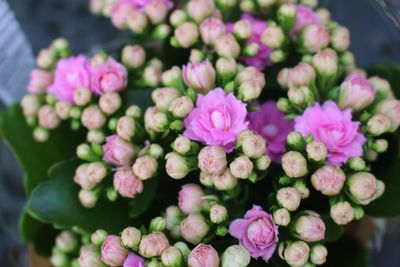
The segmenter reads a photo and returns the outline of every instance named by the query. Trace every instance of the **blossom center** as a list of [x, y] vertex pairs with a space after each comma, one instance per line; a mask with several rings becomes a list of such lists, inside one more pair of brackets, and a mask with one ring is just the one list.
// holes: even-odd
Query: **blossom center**
[[214, 127], [215, 128], [219, 130], [227, 130], [229, 127], [229, 121], [227, 117], [222, 111], [218, 110], [214, 110], [211, 114], [211, 120]]
[[268, 124], [264, 126], [261, 131], [262, 131], [263, 134], [267, 137], [275, 137], [278, 133], [278, 127], [276, 125], [272, 124]]

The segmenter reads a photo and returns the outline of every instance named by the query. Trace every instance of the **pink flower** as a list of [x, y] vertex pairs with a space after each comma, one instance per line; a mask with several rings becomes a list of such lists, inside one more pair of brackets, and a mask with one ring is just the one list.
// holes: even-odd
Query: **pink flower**
[[119, 166], [125, 166], [131, 164], [135, 154], [135, 150], [133, 145], [131, 143], [124, 140], [117, 135], [111, 135], [106, 138], [106, 142], [103, 146], [103, 160], [109, 163]]
[[92, 90], [95, 94], [100, 95], [111, 92], [117, 92], [122, 91], [126, 87], [127, 81], [127, 72], [124, 66], [119, 63], [110, 57], [106, 63], [100, 64], [92, 69]]
[[272, 101], [268, 101], [261, 105], [258, 111], [249, 113], [248, 120], [249, 118], [249, 128], [255, 131], [263, 137], [267, 142], [267, 155], [275, 162], [280, 162], [282, 155], [286, 152], [285, 145], [285, 141], [287, 136], [293, 129], [294, 121], [286, 120], [283, 112], [277, 109], [276, 103]]
[[216, 73], [212, 65], [208, 60], [203, 62], [193, 63], [189, 63], [183, 66], [182, 73], [183, 78], [186, 85], [194, 89], [200, 93], [207, 93], [210, 89], [214, 87], [216, 78]]
[[332, 165], [339, 166], [346, 162], [349, 158], [361, 156], [363, 153], [363, 146], [366, 140], [366, 139], [359, 131], [360, 123], [352, 121], [351, 109], [340, 110], [336, 103], [332, 101], [327, 101], [321, 106], [318, 102], [313, 106], [306, 109], [303, 114], [295, 119], [295, 130], [299, 132], [305, 137], [312, 135], [314, 139], [325, 144], [328, 152], [327, 157], [327, 162]]
[[311, 9], [307, 7], [301, 5], [297, 5], [296, 8], [296, 22], [291, 32], [291, 37], [296, 38], [302, 29], [306, 26], [312, 24], [321, 24], [321, 21], [318, 15]]
[[240, 101], [231, 93], [227, 94], [220, 88], [216, 88], [205, 95], [198, 95], [196, 106], [189, 114], [184, 121], [185, 130], [184, 135], [192, 140], [199, 141], [207, 145], [218, 145], [224, 148], [225, 151], [229, 152], [233, 150], [238, 134], [243, 130], [247, 129], [246, 115], [247, 115], [246, 105]]
[[368, 106], [374, 101], [376, 92], [369, 81], [362, 74], [358, 73], [353, 73], [348, 75], [340, 87], [339, 104], [341, 108], [350, 108], [356, 111], [360, 111]]
[[257, 258], [261, 256], [266, 262], [270, 259], [274, 252], [278, 241], [278, 227], [273, 222], [273, 217], [267, 213], [259, 206], [254, 205], [252, 209], [246, 212], [244, 219], [237, 219], [232, 222], [229, 228], [229, 233], [240, 241], [240, 244], [245, 247], [253, 258]]
[[122, 168], [118, 168], [114, 175], [114, 179], [113, 181], [115, 190], [122, 196], [128, 198], [134, 198], [136, 194], [142, 193], [143, 189], [143, 182], [138, 178], [134, 175], [130, 167], [120, 167]]
[[219, 257], [217, 252], [211, 245], [199, 244], [193, 249], [189, 255], [188, 260], [188, 265], [192, 267], [218, 267], [219, 265]]
[[48, 88], [48, 92], [54, 94], [58, 100], [64, 100], [68, 102], [73, 103], [73, 94], [75, 90], [81, 87], [90, 88], [90, 70], [88, 60], [84, 55], [78, 55], [80, 56], [67, 58], [59, 60], [56, 67], [54, 81], [52, 85]]
[[115, 235], [109, 235], [104, 242], [101, 247], [101, 260], [108, 265], [113, 266], [121, 266], [124, 262], [127, 256], [129, 251], [124, 247], [122, 246], [120, 237]]
[[47, 89], [51, 84], [53, 80], [53, 79], [52, 75], [48, 72], [43, 70], [38, 69], [34, 69], [30, 74], [30, 78], [27, 89], [29, 93], [43, 93], [47, 91]]
[[202, 189], [199, 185], [193, 184], [187, 184], [183, 186], [179, 192], [179, 198], [178, 196], [179, 204], [179, 208], [186, 214], [188, 214], [201, 211], [202, 204], [204, 201], [203, 202], [204, 193]]
[[123, 267], [144, 267], [144, 258], [143, 258], [139, 256], [133, 252], [130, 252], [125, 260], [123, 264]]

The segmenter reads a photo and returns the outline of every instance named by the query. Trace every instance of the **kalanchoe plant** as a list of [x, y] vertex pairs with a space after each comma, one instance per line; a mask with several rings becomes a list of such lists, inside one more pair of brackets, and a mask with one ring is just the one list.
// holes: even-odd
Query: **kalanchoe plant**
[[[343, 233], [343, 227], [367, 215], [399, 215], [399, 208], [389, 208], [398, 197], [398, 187], [381, 166], [380, 153], [386, 161], [395, 150], [388, 170], [398, 173], [397, 139], [395, 133], [400, 124], [400, 104], [388, 80], [375, 76], [369, 76], [356, 65], [353, 54], [349, 50], [349, 30], [330, 19], [329, 11], [318, 7], [317, 1], [251, 0], [200, 0], [180, 1], [158, 0], [91, 0], [90, 7], [93, 12], [109, 17], [117, 28], [130, 30], [136, 37], [113, 56], [100, 52], [90, 57], [84, 55], [72, 56], [67, 40], [59, 39], [40, 52], [28, 86], [28, 94], [0, 118], [1, 132], [13, 148], [27, 174], [26, 181], [29, 200], [20, 226], [28, 241], [41, 248], [37, 238], [50, 225], [63, 230], [56, 237], [50, 258], [53, 266], [117, 266], [132, 267], [155, 266], [177, 267], [316, 266], [330, 261], [329, 252]], [[37, 155], [43, 155], [43, 160], [38, 162]], [[64, 160], [52, 167], [54, 162]]]

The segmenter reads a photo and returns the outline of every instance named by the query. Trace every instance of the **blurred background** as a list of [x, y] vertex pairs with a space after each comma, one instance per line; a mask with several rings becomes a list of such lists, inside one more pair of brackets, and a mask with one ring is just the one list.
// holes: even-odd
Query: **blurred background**
[[[9, 104], [18, 100], [24, 93], [24, 88], [30, 71], [34, 66], [34, 55], [42, 48], [48, 46], [53, 39], [61, 36], [67, 38], [71, 43], [74, 53], [87, 53], [100, 47], [111, 47], [126, 35], [116, 30], [106, 18], [93, 16], [88, 12], [88, 0], [0, 0], [0, 110], [5, 108]], [[321, 4], [331, 11], [333, 18], [350, 29], [352, 38], [351, 50], [355, 55], [359, 66], [366, 66], [379, 63], [386, 64], [400, 64], [400, 0], [322, 0]], [[24, 197], [22, 187], [22, 173], [11, 153], [0, 139], [0, 267], [28, 267], [28, 259], [26, 249], [19, 237], [18, 230], [18, 217], [24, 203]], [[394, 218], [386, 222], [378, 221], [378, 236], [371, 245], [373, 249], [371, 255], [371, 266], [378, 267], [400, 267], [400, 222]]]

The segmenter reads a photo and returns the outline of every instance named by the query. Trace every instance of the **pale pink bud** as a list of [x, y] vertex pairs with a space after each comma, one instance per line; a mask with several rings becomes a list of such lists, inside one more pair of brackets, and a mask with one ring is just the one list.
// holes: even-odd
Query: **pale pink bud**
[[268, 26], [264, 31], [261, 36], [261, 40], [264, 45], [269, 48], [274, 49], [278, 49], [282, 46], [284, 41], [285, 41], [285, 35], [283, 31], [280, 27], [276, 26]]
[[278, 84], [280, 85], [282, 89], [287, 89], [288, 85], [288, 78], [290, 70], [289, 68], [284, 68], [278, 73], [277, 80]]
[[120, 237], [115, 235], [109, 235], [106, 239], [102, 245], [101, 250], [101, 260], [105, 263], [111, 266], [119, 266], [123, 265], [124, 261], [125, 260], [127, 256], [129, 251], [124, 247], [122, 246]]
[[316, 13], [320, 19], [323, 24], [327, 24], [331, 19], [331, 15], [330, 11], [326, 8], [318, 8], [316, 11]]
[[55, 106], [55, 110], [58, 117], [63, 120], [67, 119], [69, 116], [71, 108], [71, 104], [69, 102], [65, 101], [58, 101]]
[[55, 107], [53, 107], [49, 105], [45, 105], [40, 108], [38, 112], [39, 125], [46, 129], [54, 129], [60, 124], [60, 120], [54, 108]]
[[249, 266], [251, 259], [250, 254], [246, 248], [245, 248], [241, 245], [232, 245], [226, 249], [222, 255], [222, 259], [221, 267], [244, 267]]
[[354, 111], [358, 111], [362, 110], [368, 106], [374, 101], [375, 97], [375, 93], [376, 93], [374, 89], [367, 79], [362, 75], [357, 73], [353, 73], [346, 77], [345, 81], [341, 84], [340, 89], [340, 93], [338, 103], [341, 108], [350, 108], [354, 110]]
[[103, 127], [106, 121], [106, 118], [104, 114], [97, 105], [93, 105], [84, 109], [82, 114], [81, 121], [83, 126], [90, 130], [93, 130], [98, 129]]
[[185, 11], [181, 9], [176, 9], [170, 14], [169, 18], [171, 25], [175, 26], [173, 27], [177, 27], [181, 24], [187, 20], [187, 15]]
[[173, 147], [175, 151], [181, 154], [185, 154], [189, 152], [191, 149], [191, 140], [186, 137], [182, 135], [181, 135], [177, 137], [173, 143]]
[[309, 257], [310, 251], [310, 249], [306, 242], [300, 241], [296, 241], [292, 243], [291, 243], [284, 251], [283, 255], [286, 262], [291, 266], [297, 267], [304, 266], [307, 262]]
[[342, 26], [341, 26], [334, 28], [331, 34], [331, 43], [333, 48], [341, 52], [342, 52], [348, 49], [350, 45], [350, 33], [348, 29]]
[[28, 92], [37, 94], [38, 93], [44, 93], [46, 92], [48, 87], [52, 84], [53, 78], [53, 77], [49, 72], [42, 70], [36, 69], [31, 72], [30, 77], [30, 78], [27, 89], [28, 89]]
[[98, 130], [92, 130], [87, 133], [87, 140], [89, 143], [102, 144], [104, 142], [105, 138], [104, 133], [102, 131]]
[[234, 58], [234, 59], [238, 58], [238, 57], [240, 53], [240, 46], [232, 34], [228, 33], [221, 36], [215, 41], [214, 46], [215, 44], [215, 49], [217, 53], [220, 57], [230, 58]]
[[329, 33], [326, 28], [322, 25], [316, 24], [312, 24], [305, 26], [302, 31], [300, 37], [302, 48], [307, 52], [311, 53], [315, 53], [322, 49], [327, 47], [330, 41], [330, 37]]
[[185, 84], [189, 87], [201, 93], [206, 93], [212, 88], [214, 88], [216, 77], [216, 73], [212, 65], [208, 60], [203, 62], [195, 63], [190, 63], [183, 66], [182, 74]]
[[256, 160], [255, 165], [258, 170], [263, 171], [267, 170], [271, 163], [271, 158], [269, 156], [265, 155], [262, 156]]
[[225, 34], [227, 30], [225, 25], [220, 19], [214, 18], [207, 18], [200, 26], [200, 34], [202, 39], [204, 43], [210, 45], [214, 43], [219, 37]]
[[189, 164], [185, 158], [177, 153], [173, 152], [171, 152], [166, 155], [165, 160], [166, 158], [166, 163], [165, 167], [168, 175], [173, 178], [176, 179], [181, 179], [185, 177], [190, 171], [191, 169], [189, 165], [187, 164]]
[[181, 97], [174, 99], [171, 103], [168, 109], [175, 117], [181, 118], [185, 118], [190, 112], [193, 109], [194, 105], [192, 100], [187, 96], [181, 96]]
[[292, 104], [300, 106], [304, 106], [306, 103], [306, 98], [303, 92], [300, 88], [290, 88], [288, 91], [288, 98]]
[[293, 68], [290, 69], [288, 74], [287, 81], [288, 85], [290, 88], [295, 87], [307, 86], [311, 84], [316, 78], [316, 74], [314, 69], [309, 64], [303, 63], [299, 63], [298, 65]]
[[166, 88], [161, 88], [155, 89], [152, 93], [152, 100], [153, 100], [155, 104], [157, 109], [162, 112], [168, 110], [169, 106], [174, 99], [178, 98], [179, 94], [179, 92], [176, 88], [164, 87]]
[[281, 209], [278, 209], [273, 213], [274, 223], [281, 226], [286, 226], [290, 223], [291, 219], [291, 218], [290, 214], [288, 210], [284, 208], [279, 208]]
[[193, 267], [218, 267], [219, 265], [219, 257], [217, 252], [211, 245], [199, 244], [193, 249], [189, 255], [188, 262], [188, 266]]
[[377, 180], [373, 174], [366, 172], [359, 172], [352, 175], [348, 178], [347, 183], [349, 187], [349, 190], [352, 195], [355, 199], [356, 201], [363, 205], [367, 205], [374, 196], [377, 190]]
[[237, 71], [237, 64], [235, 60], [230, 58], [219, 58], [216, 63], [216, 68], [218, 75], [225, 79], [231, 78], [232, 76], [233, 78]]
[[48, 69], [53, 65], [55, 64], [56, 56], [54, 50], [50, 48], [41, 49], [36, 59], [36, 62], [39, 68], [44, 69]]
[[84, 189], [90, 190], [91, 189], [96, 185], [88, 179], [87, 170], [89, 164], [85, 163], [80, 165], [79, 165], [75, 172], [74, 181], [74, 182], [78, 184]]
[[99, 245], [99, 246], [104, 242], [107, 237], [107, 232], [101, 229], [99, 229], [97, 230], [91, 234], [90, 239], [91, 243], [95, 245]]
[[266, 83], [264, 74], [256, 68], [254, 67], [246, 67], [240, 71], [236, 77], [235, 80], [239, 85], [249, 81], [255, 81], [258, 85], [261, 89], [262, 88], [264, 87]]
[[168, 119], [165, 113], [159, 112], [156, 107], [149, 107], [146, 111], [144, 115], [145, 127], [148, 130], [156, 132], [163, 132], [166, 127], [167, 127], [168, 123]]
[[182, 253], [180, 249], [175, 247], [176, 246], [172, 246], [164, 250], [164, 251], [161, 256], [162, 263], [166, 266], [169, 267], [178, 267], [182, 265], [183, 261], [183, 257]]
[[168, 13], [169, 7], [167, 2], [162, 0], [153, 0], [146, 4], [144, 11], [147, 16], [152, 24], [157, 24], [162, 22], [166, 17]]
[[141, 117], [142, 115], [142, 110], [139, 106], [135, 105], [132, 105], [128, 107], [125, 112], [125, 115], [129, 116], [136, 119]]
[[213, 175], [212, 175], [204, 172], [200, 172], [200, 175], [199, 180], [201, 184], [207, 187], [209, 187], [213, 186], [214, 182], [213, 184]]
[[149, 66], [145, 68], [143, 76], [145, 81], [151, 87], [155, 87], [159, 85], [161, 81], [161, 77], [162, 73], [161, 69], [157, 66]]
[[372, 76], [374, 77], [370, 77], [369, 80], [370, 83], [378, 94], [386, 98], [393, 98], [393, 91], [392, 91], [390, 83], [386, 80], [376, 76]]
[[390, 129], [391, 125], [391, 122], [389, 118], [381, 114], [377, 114], [373, 116], [368, 120], [367, 125], [368, 132], [375, 136], [378, 136], [386, 132]]
[[100, 162], [92, 162], [87, 166], [86, 173], [88, 179], [90, 183], [96, 184], [100, 183], [107, 175], [108, 173], [107, 169], [104, 163]]
[[113, 93], [108, 93], [101, 95], [99, 101], [99, 105], [101, 109], [105, 114], [110, 115], [114, 113], [121, 107], [122, 101], [120, 96], [118, 93], [112, 92]]
[[320, 244], [316, 244], [318, 245], [313, 246], [311, 250], [310, 257], [312, 263], [318, 265], [322, 265], [326, 262], [327, 254], [328, 256], [328, 251], [326, 247]]
[[78, 87], [73, 93], [73, 97], [74, 103], [78, 106], [84, 106], [90, 102], [92, 95], [92, 94], [91, 90], [85, 87]]
[[69, 252], [73, 252], [76, 247], [77, 247], [78, 243], [78, 241], [76, 237], [72, 232], [68, 231], [62, 231], [56, 238], [55, 242], [58, 249], [59, 249], [64, 252], [68, 253]]
[[121, 234], [121, 243], [126, 247], [130, 249], [132, 249], [136, 251], [139, 249], [139, 245], [142, 237], [141, 233], [137, 228], [133, 227], [128, 227], [124, 229]]
[[253, 30], [251, 22], [248, 20], [240, 20], [236, 22], [235, 22], [233, 26], [233, 32], [237, 38], [247, 40], [245, 39], [249, 39], [252, 36], [253, 32]]
[[198, 244], [207, 234], [209, 230], [209, 226], [205, 221], [204, 217], [200, 214], [196, 213], [192, 213], [194, 214], [191, 214], [182, 221], [180, 225], [180, 228], [183, 239], [194, 245]]
[[307, 162], [306, 160], [301, 153], [294, 151], [290, 151], [286, 153], [285, 153], [282, 158], [282, 167], [285, 171], [286, 175], [292, 178], [296, 178], [301, 177], [307, 174], [308, 171]]
[[263, 88], [259, 86], [259, 84], [255, 81], [246, 81], [239, 86], [238, 94], [238, 98], [241, 100], [245, 102], [249, 102], [256, 99], [261, 95], [262, 91]]
[[180, 46], [184, 48], [188, 48], [194, 44], [197, 40], [199, 37], [199, 33], [197, 25], [193, 23], [189, 22], [185, 22], [176, 28], [174, 33]]
[[80, 248], [80, 252], [79, 256], [78, 261], [80, 267], [86, 267], [101, 266], [102, 262], [101, 263], [100, 255], [98, 255], [94, 246], [89, 244], [90, 245], [85, 245]]
[[231, 190], [235, 188], [238, 182], [237, 178], [235, 178], [232, 174], [229, 169], [225, 169], [225, 170], [222, 174], [218, 175], [215, 175], [211, 178], [213, 178], [213, 183], [215, 187], [219, 190], [223, 191], [227, 191]]
[[133, 173], [141, 180], [147, 180], [155, 176], [156, 172], [157, 172], [158, 164], [157, 160], [153, 157], [148, 155], [144, 155], [137, 158], [135, 162], [132, 167]]
[[281, 206], [289, 211], [296, 211], [300, 205], [301, 199], [301, 197], [299, 193], [295, 188], [291, 187], [286, 187], [278, 190], [276, 197], [277, 200], [280, 206]]
[[92, 191], [84, 189], [80, 190], [78, 197], [83, 207], [87, 208], [91, 208], [95, 206], [98, 199], [98, 196]]
[[260, 158], [261, 156], [265, 155], [267, 145], [265, 139], [259, 135], [253, 132], [246, 130], [240, 133], [238, 137], [238, 143], [241, 147], [244, 154], [250, 158], [255, 159]]
[[315, 189], [325, 195], [329, 196], [333, 196], [339, 194], [343, 187], [346, 178], [344, 172], [338, 167], [334, 166], [326, 165], [317, 170], [311, 177], [311, 182]]
[[122, 196], [128, 198], [133, 198], [138, 194], [140, 194], [143, 190], [143, 183], [139, 178], [135, 176], [131, 169], [128, 167], [121, 167], [119, 168], [118, 168], [114, 175], [113, 183], [114, 185], [115, 190]]
[[246, 156], [240, 156], [236, 158], [235, 158], [233, 162], [230, 165], [230, 170], [233, 176], [237, 178], [246, 179], [250, 176], [253, 170], [253, 162]]
[[339, 225], [345, 225], [353, 221], [354, 217], [355, 217], [353, 209], [349, 202], [345, 201], [343, 202], [339, 202], [331, 206], [330, 211], [330, 215], [334, 222]]
[[207, 146], [203, 148], [202, 148], [198, 155], [198, 166], [200, 170], [206, 173], [216, 175], [222, 174], [225, 169], [226, 169], [227, 163], [226, 154], [223, 148], [222, 148], [218, 146]]
[[139, 34], [143, 33], [145, 29], [146, 29], [148, 25], [148, 21], [146, 15], [143, 13], [139, 11], [133, 11], [132, 13], [127, 19], [126, 23], [129, 29], [133, 32]]
[[228, 218], [228, 212], [226, 208], [226, 207], [223, 206], [218, 204], [215, 204], [211, 206], [210, 213], [210, 219], [212, 223], [218, 224], [224, 221]]
[[104, 153], [103, 160], [111, 164], [119, 166], [124, 166], [129, 165], [132, 161], [136, 154], [135, 148], [132, 143], [126, 141], [116, 135], [106, 137], [106, 142], [103, 146], [103, 151]]
[[321, 240], [324, 239], [325, 235], [325, 231], [326, 229], [325, 224], [318, 214], [317, 213], [308, 211], [308, 213], [309, 214], [300, 216], [295, 223], [294, 227], [296, 232], [300, 239], [307, 242], [316, 242]]
[[159, 256], [170, 246], [168, 240], [164, 234], [164, 233], [159, 232], [155, 232], [150, 234], [143, 237], [142, 238], [139, 247], [139, 254], [145, 257], [148, 258]]
[[104, 6], [106, 1], [104, 0], [90, 0], [89, 3], [89, 9], [91, 13], [99, 15], [102, 14]]
[[310, 159], [317, 162], [325, 160], [327, 155], [327, 150], [325, 144], [321, 142], [317, 141], [312, 141], [306, 145], [306, 149], [309, 160]]
[[317, 54], [313, 56], [312, 61], [313, 66], [316, 70], [321, 76], [326, 76], [328, 77], [336, 75], [338, 70], [338, 58], [337, 53], [333, 50], [328, 48], [328, 49], [323, 50], [318, 52]]
[[177, 206], [170, 206], [166, 209], [165, 214], [166, 222], [166, 226], [168, 230], [171, 230], [176, 226], [180, 224], [184, 215], [181, 211]]
[[379, 113], [384, 115], [389, 118], [391, 122], [391, 126], [389, 130], [391, 132], [392, 132], [396, 131], [400, 124], [400, 101], [395, 99], [389, 99], [381, 101], [375, 110], [375, 113]]
[[179, 202], [179, 208], [186, 214], [194, 213], [196, 212], [200, 212], [202, 208], [202, 204], [204, 203], [203, 196], [204, 198], [204, 193], [202, 189], [199, 185], [193, 184], [187, 184], [183, 186], [179, 192], [178, 200]]
[[21, 105], [24, 115], [27, 117], [35, 116], [39, 110], [40, 108], [40, 102], [38, 96], [34, 94], [28, 94], [23, 97], [21, 101]]
[[208, 17], [212, 16], [215, 10], [215, 5], [213, 0], [190, 0], [188, 4], [187, 9], [189, 16], [190, 17], [194, 19], [198, 24]]
[[146, 55], [145, 51], [142, 46], [137, 45], [133, 45], [133, 46], [128, 45], [123, 48], [122, 53], [122, 62], [126, 67], [131, 68], [138, 68], [144, 65], [146, 59]]
[[128, 116], [124, 116], [120, 118], [119, 117], [116, 128], [117, 135], [124, 139], [128, 141], [132, 139], [135, 134], [136, 128], [135, 121], [132, 117]]

